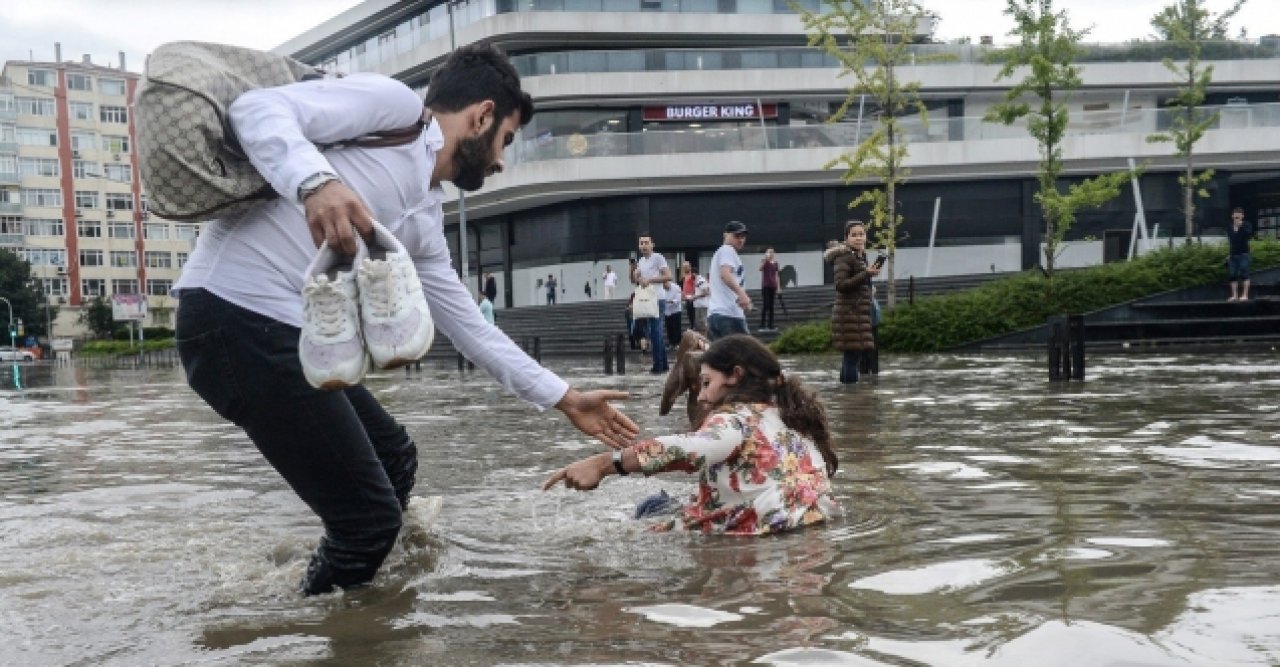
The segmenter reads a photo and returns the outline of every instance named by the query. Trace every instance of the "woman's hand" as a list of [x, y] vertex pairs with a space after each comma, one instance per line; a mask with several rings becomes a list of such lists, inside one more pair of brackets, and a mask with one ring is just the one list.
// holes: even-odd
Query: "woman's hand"
[[544, 483], [542, 490], [547, 491], [563, 480], [565, 488], [583, 491], [595, 490], [603, 478], [608, 474], [612, 467], [611, 458], [606, 454], [599, 454], [576, 462], [553, 473]]

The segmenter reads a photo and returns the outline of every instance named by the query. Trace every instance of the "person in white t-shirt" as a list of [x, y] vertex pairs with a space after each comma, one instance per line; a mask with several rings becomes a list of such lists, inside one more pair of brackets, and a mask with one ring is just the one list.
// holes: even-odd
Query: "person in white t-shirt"
[[694, 322], [691, 326], [698, 331], [705, 334], [707, 330], [707, 313], [710, 300], [710, 280], [706, 275], [700, 274], [696, 274], [695, 289], [692, 301], [694, 308], [695, 315]]
[[665, 313], [664, 320], [666, 341], [669, 347], [674, 347], [679, 341], [681, 334], [682, 291], [677, 282], [673, 280], [663, 282], [661, 295], [665, 302]]
[[[433, 75], [425, 101], [404, 83], [369, 72], [248, 91], [229, 106], [228, 119], [246, 155], [279, 195], [241, 213], [208, 222], [175, 287], [177, 346], [189, 385], [216, 413], [240, 426], [289, 486], [321, 519], [325, 532], [302, 581], [302, 593], [312, 595], [369, 583], [396, 541], [417, 470], [417, 449], [408, 432], [361, 385], [334, 391], [315, 390], [305, 378], [297, 350], [303, 317], [302, 287], [307, 268], [322, 241], [349, 255], [357, 250], [355, 234], [371, 239], [374, 219], [386, 227], [410, 253], [435, 324], [465, 356], [494, 376], [509, 391], [540, 409], [556, 407], [579, 429], [613, 447], [623, 447], [639, 432], [635, 425], [608, 402], [627, 397], [623, 392], [579, 391], [537, 363], [485, 319], [453, 268], [443, 228], [444, 180], [467, 192], [481, 188], [486, 177], [503, 170], [503, 150], [533, 114], [533, 105], [510, 61], [492, 46], [475, 44], [458, 48]], [[320, 151], [316, 144], [331, 144], [419, 122], [424, 128], [417, 140], [398, 146], [371, 147], [351, 145]]]
[[[631, 281], [639, 287], [647, 287], [652, 285], [655, 289], [659, 289], [664, 281], [671, 280], [672, 275], [664, 256], [654, 251], [655, 247], [652, 238], [648, 233], [640, 234], [638, 244], [641, 256], [632, 267]], [[649, 372], [656, 374], [668, 372], [669, 368], [663, 337], [663, 322], [665, 315], [665, 301], [660, 294], [658, 299], [659, 317], [653, 318], [636, 319], [633, 324], [644, 332], [650, 343], [650, 352], [653, 358], [653, 364]]]
[[614, 292], [617, 281], [617, 275], [612, 269], [608, 264], [602, 277], [604, 285], [604, 299], [612, 299], [614, 296]]
[[747, 229], [743, 223], [731, 220], [724, 229], [723, 244], [713, 256], [710, 274], [711, 278], [710, 301], [708, 309], [708, 338], [712, 341], [734, 333], [748, 334], [745, 311], [750, 310], [752, 305], [751, 300], [744, 288], [745, 278], [744, 268], [738, 253], [746, 243]]

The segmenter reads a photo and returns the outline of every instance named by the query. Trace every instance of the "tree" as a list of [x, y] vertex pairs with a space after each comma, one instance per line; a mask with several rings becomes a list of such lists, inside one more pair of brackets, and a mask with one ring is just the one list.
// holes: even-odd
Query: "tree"
[[1205, 8], [1204, 0], [1178, 0], [1151, 18], [1151, 23], [1159, 36], [1177, 46], [1185, 63], [1178, 65], [1170, 57], [1163, 60], [1164, 65], [1180, 82], [1178, 94], [1167, 102], [1175, 111], [1168, 132], [1154, 134], [1147, 137], [1148, 142], [1165, 142], [1174, 144], [1175, 154], [1184, 158], [1184, 173], [1178, 178], [1183, 190], [1183, 208], [1185, 227], [1185, 243], [1190, 244], [1195, 233], [1196, 196], [1203, 198], [1209, 196], [1203, 186], [1213, 178], [1213, 169], [1196, 174], [1194, 170], [1194, 146], [1207, 130], [1218, 121], [1218, 112], [1209, 113], [1201, 108], [1213, 73], [1213, 65], [1203, 65], [1200, 59], [1206, 42], [1226, 40], [1227, 23], [1241, 8], [1246, 0], [1236, 0], [1229, 9], [1215, 16]]
[[[1009, 89], [1003, 101], [991, 108], [984, 119], [1009, 125], [1025, 118], [1028, 132], [1039, 144], [1038, 190], [1034, 200], [1040, 205], [1045, 225], [1044, 272], [1051, 278], [1066, 234], [1075, 222], [1076, 210], [1099, 206], [1119, 195], [1120, 187], [1132, 174], [1127, 171], [1105, 174], [1073, 184], [1064, 193], [1058, 185], [1063, 169], [1061, 145], [1069, 123], [1068, 102], [1071, 91], [1081, 86], [1079, 67], [1072, 65], [1079, 51], [1079, 42], [1089, 31], [1071, 29], [1066, 11], [1054, 12], [1053, 0], [1007, 0], [1006, 14], [1014, 18], [1015, 26], [1009, 34], [1020, 39], [1018, 44], [996, 52], [995, 57], [1004, 59], [1004, 64], [996, 77], [997, 81], [1025, 71], [1025, 77]], [[1021, 99], [1028, 95], [1039, 101], [1035, 109]]]
[[111, 306], [100, 294], [84, 303], [78, 319], [80, 323], [86, 327], [95, 338], [104, 339], [111, 337], [116, 327]]
[[935, 17], [912, 0], [830, 0], [828, 13], [811, 13], [792, 3], [804, 23], [811, 46], [820, 46], [841, 64], [840, 76], [852, 75], [854, 82], [841, 106], [827, 122], [841, 121], [856, 100], [866, 96], [878, 109], [875, 129], [850, 152], [823, 165], [827, 169], [840, 165], [845, 168], [841, 181], [849, 185], [872, 178], [879, 181], [880, 187], [866, 190], [848, 204], [850, 209], [870, 203], [871, 215], [869, 223], [873, 245], [884, 249], [887, 256], [888, 308], [895, 308], [894, 258], [902, 216], [898, 213], [895, 192], [910, 174], [904, 163], [908, 153], [907, 141], [900, 117], [914, 112], [920, 115], [922, 124], [927, 125], [927, 111], [919, 96], [919, 82], [903, 82], [900, 76], [900, 67], [944, 60], [950, 56], [918, 53], [910, 48], [922, 20]]
[[[23, 320], [24, 336], [48, 337], [48, 333], [46, 324], [45, 301], [39, 279], [32, 276], [30, 263], [9, 250], [0, 249], [0, 296], [8, 300], [12, 305], [14, 321]], [[3, 333], [1, 345], [9, 345], [8, 324], [8, 309], [0, 302], [0, 329]]]

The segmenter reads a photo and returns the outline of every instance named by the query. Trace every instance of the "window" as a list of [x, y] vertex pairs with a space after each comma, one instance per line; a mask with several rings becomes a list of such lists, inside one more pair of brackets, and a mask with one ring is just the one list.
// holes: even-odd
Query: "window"
[[165, 251], [144, 251], [144, 260], [146, 268], [172, 268], [172, 253]]
[[70, 141], [72, 150], [83, 151], [93, 150], [96, 145], [96, 133], [90, 131], [76, 130], [70, 131]]
[[79, 253], [79, 264], [83, 267], [90, 267], [103, 266], [103, 250], [81, 250]]
[[83, 297], [105, 296], [105, 282], [103, 279], [91, 278], [81, 279], [81, 289]]
[[102, 231], [101, 222], [96, 220], [81, 220], [77, 222], [77, 236], [80, 238], [102, 238]]
[[135, 231], [132, 221], [111, 221], [108, 226], [108, 234], [109, 238], [120, 239], [133, 239]]
[[67, 87], [69, 90], [92, 91], [92, 79], [89, 75], [77, 73], [67, 73]]
[[102, 150], [117, 154], [129, 152], [129, 140], [127, 136], [109, 135], [102, 135]]
[[34, 266], [65, 266], [66, 262], [66, 249], [55, 249], [27, 248], [19, 254]]
[[80, 178], [99, 177], [99, 167], [98, 163], [92, 161], [78, 160], [73, 160], [73, 178]]
[[75, 193], [75, 209], [93, 209], [98, 208], [98, 197], [99, 193], [96, 191], [83, 191], [77, 190]]
[[14, 189], [8, 189], [0, 188], [0, 203], [18, 204], [22, 199], [19, 190]]
[[172, 288], [173, 281], [169, 279], [149, 279], [146, 281], [147, 287], [146, 295], [153, 296], [167, 296]]
[[143, 227], [144, 239], [149, 240], [170, 240], [169, 224], [165, 223], [145, 223]]
[[36, 236], [41, 236], [62, 237], [65, 233], [65, 227], [63, 221], [58, 219], [50, 219], [28, 218], [25, 222], [27, 235]]
[[69, 107], [70, 115], [73, 120], [82, 120], [89, 121], [93, 120], [93, 104], [88, 102], [74, 102], [69, 102]]
[[105, 208], [109, 211], [133, 211], [133, 202], [132, 195], [127, 193], [106, 193], [105, 198]]
[[58, 160], [49, 158], [33, 158], [23, 157], [18, 160], [20, 173], [24, 176], [33, 176], [56, 177], [60, 176], [60, 170]]
[[110, 263], [112, 267], [122, 268], [137, 267], [137, 259], [135, 251], [110, 251]]
[[17, 160], [15, 156], [9, 155], [0, 155], [0, 174], [8, 174], [10, 175], [18, 173]]
[[16, 143], [16, 127], [11, 124], [0, 124], [0, 143]]
[[125, 183], [132, 183], [132, 171], [130, 165], [126, 164], [108, 163], [104, 165], [104, 175], [108, 180]]
[[136, 279], [112, 279], [112, 294], [138, 294], [138, 284]]
[[175, 238], [178, 240], [194, 240], [198, 234], [198, 229], [196, 225], [188, 224], [176, 224], [176, 234]]
[[50, 98], [16, 97], [15, 99], [18, 113], [30, 115], [51, 117], [55, 115], [54, 99]]
[[68, 284], [66, 278], [42, 278], [41, 282], [45, 295], [50, 296], [66, 296], [68, 293]]
[[17, 141], [20, 145], [31, 146], [56, 147], [57, 143], [56, 131], [50, 129], [40, 128], [24, 128], [20, 127], [16, 129], [16, 137]]
[[60, 189], [33, 188], [24, 188], [22, 191], [22, 203], [26, 206], [61, 207], [63, 203], [62, 193]]
[[178, 269], [184, 267], [187, 262], [190, 253], [184, 252], [176, 252], [176, 265]]
[[15, 109], [14, 102], [14, 97], [12, 93], [4, 93], [0, 92], [0, 111], [12, 111]]
[[29, 69], [27, 73], [27, 84], [35, 86], [42, 86], [53, 87], [56, 83], [56, 79], [55, 72], [51, 70], [37, 69]]
[[123, 123], [127, 123], [127, 111], [126, 107], [120, 106], [114, 106], [102, 105], [100, 108], [100, 118], [101, 122]]
[[101, 78], [99, 81], [99, 92], [104, 95], [124, 96], [126, 93], [126, 88], [125, 81], [117, 79], [109, 79]]
[[19, 217], [4, 216], [6, 217], [0, 217], [0, 234], [24, 234], [24, 228], [23, 219]]

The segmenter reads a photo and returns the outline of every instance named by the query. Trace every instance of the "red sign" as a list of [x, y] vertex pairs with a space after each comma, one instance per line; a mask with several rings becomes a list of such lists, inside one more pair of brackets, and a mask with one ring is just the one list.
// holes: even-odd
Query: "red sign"
[[[760, 106], [754, 103], [675, 105], [643, 107], [643, 121], [668, 121], [691, 122], [760, 119], [762, 114]], [[777, 118], [777, 104], [763, 104], [763, 118]]]

